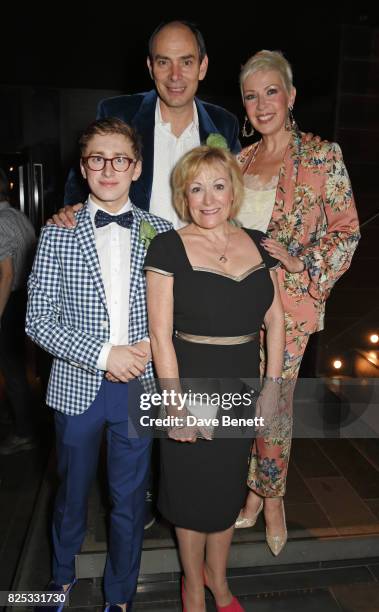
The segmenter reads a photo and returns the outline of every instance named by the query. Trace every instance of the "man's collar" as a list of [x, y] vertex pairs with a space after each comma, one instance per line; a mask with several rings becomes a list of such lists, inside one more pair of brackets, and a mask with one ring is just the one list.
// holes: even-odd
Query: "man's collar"
[[[167, 129], [171, 130], [171, 122], [165, 122], [162, 117], [161, 109], [160, 104], [160, 99], [161, 98], [157, 97], [155, 115], [155, 124], [158, 124]], [[192, 120], [185, 129], [184, 131], [190, 129], [194, 129], [199, 130], [199, 121], [197, 107], [194, 99], [193, 101], [193, 116]]]

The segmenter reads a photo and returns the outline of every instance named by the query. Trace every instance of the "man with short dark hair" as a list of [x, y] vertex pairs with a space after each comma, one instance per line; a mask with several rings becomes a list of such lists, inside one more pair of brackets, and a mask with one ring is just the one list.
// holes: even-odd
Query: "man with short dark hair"
[[[193, 24], [185, 21], [173, 21], [160, 24], [150, 37], [147, 64], [151, 77], [155, 84], [155, 89], [145, 93], [119, 96], [101, 101], [98, 108], [98, 118], [113, 116], [118, 117], [135, 127], [141, 136], [143, 146], [144, 166], [140, 180], [132, 186], [131, 195], [135, 204], [172, 222], [177, 229], [183, 224], [176, 214], [171, 202], [170, 177], [172, 169], [181, 156], [196, 146], [206, 143], [208, 137], [212, 134], [219, 134], [224, 137], [225, 143], [234, 154], [240, 151], [238, 136], [239, 128], [237, 118], [221, 107], [201, 101], [196, 95], [199, 83], [205, 78], [208, 66], [208, 59], [203, 36]], [[86, 195], [80, 185], [77, 177], [72, 171], [66, 185], [65, 204], [75, 204], [84, 200]]]

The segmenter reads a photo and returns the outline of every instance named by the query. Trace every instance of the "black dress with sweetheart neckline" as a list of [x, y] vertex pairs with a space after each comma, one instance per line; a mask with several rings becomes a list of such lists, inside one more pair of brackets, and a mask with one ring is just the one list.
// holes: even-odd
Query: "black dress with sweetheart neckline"
[[[257, 332], [256, 340], [242, 344], [230, 345], [199, 344], [182, 340], [174, 336], [173, 340], [181, 379], [239, 380], [243, 378], [259, 378], [259, 333], [265, 314], [270, 307], [274, 296], [274, 291], [269, 271], [279, 263], [269, 255], [260, 244], [264, 234], [256, 230], [245, 230], [255, 244], [262, 258], [262, 262], [236, 277], [214, 270], [191, 266], [182, 240], [175, 229], [155, 236], [150, 246], [145, 261], [145, 269], [174, 277], [173, 295], [174, 299], [174, 330], [202, 336], [241, 336]], [[203, 532], [222, 531], [233, 525], [244, 502], [247, 490], [246, 484], [251, 438], [235, 435], [229, 439], [218, 435], [211, 441], [199, 439], [194, 444], [177, 442], [169, 439], [161, 439], [161, 464], [158, 506], [161, 514], [176, 526]], [[238, 409], [233, 408], [231, 416], [238, 416]]]

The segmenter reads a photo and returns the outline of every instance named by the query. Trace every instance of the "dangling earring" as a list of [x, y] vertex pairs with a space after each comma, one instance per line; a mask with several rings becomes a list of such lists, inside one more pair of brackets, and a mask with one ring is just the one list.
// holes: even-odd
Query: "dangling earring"
[[247, 115], [245, 115], [244, 123], [242, 129], [242, 133], [243, 137], [247, 138], [253, 136], [253, 135], [255, 131], [252, 125], [250, 123], [251, 127], [250, 132], [247, 131], [247, 124], [249, 121]]
[[291, 104], [288, 108], [288, 113], [286, 121], [285, 128], [288, 132], [289, 131], [293, 130], [298, 132], [300, 130], [299, 129], [293, 114], [293, 107]]

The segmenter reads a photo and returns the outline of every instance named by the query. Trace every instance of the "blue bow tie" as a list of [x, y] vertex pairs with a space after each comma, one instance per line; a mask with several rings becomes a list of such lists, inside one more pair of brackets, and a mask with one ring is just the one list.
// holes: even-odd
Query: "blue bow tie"
[[99, 209], [98, 209], [95, 215], [95, 225], [97, 228], [105, 226], [110, 223], [114, 222], [125, 228], [130, 228], [133, 222], [133, 215], [132, 211], [125, 212], [119, 215], [111, 215]]

